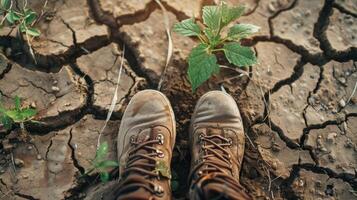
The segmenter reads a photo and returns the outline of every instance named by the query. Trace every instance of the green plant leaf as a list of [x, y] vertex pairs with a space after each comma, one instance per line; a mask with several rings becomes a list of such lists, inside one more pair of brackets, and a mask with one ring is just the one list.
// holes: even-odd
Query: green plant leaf
[[41, 34], [39, 30], [38, 29], [29, 27], [28, 29], [27, 27], [26, 33], [32, 36], [36, 37], [40, 35]]
[[110, 177], [109, 178], [109, 173], [107, 172], [102, 172], [101, 171], [100, 176], [101, 181], [105, 183], [106, 182], [108, 182]]
[[29, 108], [24, 108], [26, 109], [22, 109], [20, 112], [20, 114], [24, 120], [27, 120], [31, 118], [37, 114], [37, 111], [35, 109]]
[[101, 143], [98, 149], [97, 150], [95, 160], [96, 161], [100, 162], [104, 157], [105, 159], [106, 154], [107, 156], [109, 146], [107, 142], [106, 141], [102, 143]]
[[24, 122], [28, 120], [35, 115], [36, 115], [37, 111], [33, 109], [29, 108], [25, 108], [27, 109], [18, 110], [14, 109], [13, 110], [9, 110], [5, 111], [5, 114], [9, 117], [15, 122]]
[[20, 32], [25, 33], [27, 28], [26, 27], [25, 23], [21, 23], [23, 24], [20, 24], [19, 28], [20, 30]]
[[5, 114], [9, 117], [15, 122], [20, 122], [24, 120], [21, 114], [18, 110], [8, 110], [4, 112], [6, 113]]
[[203, 31], [209, 41], [209, 45], [211, 49], [213, 49], [219, 44], [220, 40], [221, 39], [219, 33], [218, 35], [213, 33], [211, 29], [206, 29]]
[[199, 26], [195, 23], [194, 19], [190, 18], [192, 19], [187, 19], [175, 24], [173, 28], [173, 31], [182, 35], [187, 36], [196, 36], [200, 35], [201, 31]]
[[211, 75], [219, 70], [219, 67], [215, 55], [207, 53], [207, 48], [208, 50], [209, 46], [205, 44], [200, 44], [192, 50], [190, 54], [188, 59], [189, 63], [188, 76], [191, 83], [193, 92], [197, 89], [197, 87], [210, 78]]
[[10, 8], [11, 4], [11, 0], [1, 0], [1, 7], [6, 10], [8, 10]]
[[104, 170], [108, 168], [115, 167], [119, 166], [117, 162], [116, 161], [104, 160], [106, 161], [99, 162], [96, 167], [97, 168], [101, 170]]
[[25, 13], [25, 23], [28, 25], [30, 25], [36, 20], [37, 16], [36, 12], [29, 10]]
[[12, 128], [12, 124], [13, 122], [10, 117], [9, 117], [3, 113], [0, 113], [0, 121], [2, 125], [3, 123], [4, 128], [8, 130]]
[[216, 34], [216, 30], [217, 32], [220, 28], [220, 7], [218, 6], [204, 6], [203, 9], [203, 13], [202, 15], [204, 24], [207, 25], [208, 28], [212, 30], [212, 32]]
[[223, 27], [227, 25], [231, 22], [235, 20], [244, 14], [245, 7], [243, 6], [233, 7], [229, 7], [225, 4], [223, 4], [221, 8], [222, 10], [221, 23], [221, 27]]
[[15, 97], [14, 99], [15, 109], [19, 111], [21, 108], [21, 101], [20, 97], [16, 96]]
[[242, 46], [238, 43], [236, 42], [233, 42], [225, 44], [223, 48], [225, 55], [229, 62], [237, 66], [249, 66], [257, 63], [256, 58], [254, 53], [251, 48]]
[[7, 20], [10, 24], [14, 24], [16, 21], [20, 20], [20, 16], [13, 11], [11, 9], [7, 15]]
[[169, 167], [167, 166], [165, 161], [161, 160], [156, 162], [155, 171], [159, 173], [160, 175], [169, 179], [171, 179], [171, 171]]
[[250, 24], [237, 24], [230, 28], [230, 29], [228, 33], [228, 38], [236, 40], [239, 39], [245, 38], [249, 36], [254, 33], [258, 32], [260, 28], [260, 27]]

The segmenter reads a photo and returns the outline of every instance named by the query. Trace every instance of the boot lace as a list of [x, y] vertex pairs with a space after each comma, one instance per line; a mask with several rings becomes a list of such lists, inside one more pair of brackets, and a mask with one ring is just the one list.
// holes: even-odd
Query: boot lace
[[154, 178], [160, 178], [159, 173], [155, 172], [156, 162], [155, 157], [160, 157], [161, 159], [164, 155], [164, 153], [158, 149], [154, 148], [153, 145], [162, 145], [164, 141], [164, 137], [162, 134], [158, 134], [156, 138], [148, 140], [144, 142], [138, 142], [132, 137], [130, 138], [130, 142], [132, 146], [128, 154], [128, 158], [122, 176], [125, 180], [120, 183], [119, 188], [116, 192], [116, 196], [132, 191], [142, 188], [157, 196], [162, 196], [164, 191], [162, 187], [154, 183], [150, 180]]
[[[203, 193], [202, 188], [208, 183], [213, 181], [216, 183], [220, 183], [226, 185], [231, 188], [241, 188], [239, 183], [233, 176], [232, 168], [232, 164], [239, 164], [237, 160], [231, 158], [231, 153], [226, 149], [232, 145], [232, 139], [224, 137], [220, 135], [205, 135], [204, 133], [200, 133], [199, 137], [201, 148], [201, 153], [204, 155], [201, 155], [197, 163], [191, 171], [189, 176], [189, 180], [198, 192], [199, 193]], [[191, 181], [194, 180], [194, 182]]]

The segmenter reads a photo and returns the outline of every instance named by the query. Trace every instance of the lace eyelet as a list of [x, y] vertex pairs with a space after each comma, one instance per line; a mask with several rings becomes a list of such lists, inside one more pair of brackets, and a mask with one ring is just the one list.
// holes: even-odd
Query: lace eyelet
[[162, 145], [164, 144], [164, 136], [162, 134], [158, 134], [156, 139], [159, 140], [159, 144]]
[[133, 135], [131, 136], [130, 137], [130, 143], [133, 144], [135, 140], [134, 139], [134, 135]]
[[230, 146], [234, 143], [233, 142], [232, 138], [228, 138], [228, 143]]
[[199, 139], [202, 140], [204, 138], [205, 134], [201, 132], [199, 132]]
[[164, 158], [164, 154], [165, 156], [164, 152], [160, 151], [162, 150], [157, 149], [156, 152], [158, 157], [160, 158]]
[[163, 188], [159, 185], [154, 185], [154, 190], [156, 195], [161, 196], [162, 196], [164, 192]]

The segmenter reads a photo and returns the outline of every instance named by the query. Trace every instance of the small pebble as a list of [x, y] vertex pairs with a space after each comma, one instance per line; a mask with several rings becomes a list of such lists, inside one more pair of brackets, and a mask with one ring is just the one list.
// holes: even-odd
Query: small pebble
[[333, 132], [331, 133], [329, 133], [327, 137], [327, 142], [329, 142], [331, 144], [335, 143], [335, 138], [337, 137], [337, 133]]
[[278, 163], [274, 161], [271, 165], [272, 169], [275, 170], [278, 168]]
[[340, 77], [338, 80], [343, 84], [346, 84], [346, 79], [344, 77]]
[[327, 149], [325, 147], [321, 147], [320, 150], [322, 152], [327, 152]]
[[56, 80], [54, 80], [53, 83], [55, 85], [57, 85], [58, 81]]
[[40, 154], [37, 155], [37, 160], [41, 160], [42, 158]]
[[351, 102], [355, 104], [357, 104], [357, 95], [355, 95], [355, 96], [351, 98]]
[[341, 99], [338, 103], [342, 108], [346, 106], [346, 103], [344, 99]]
[[301, 187], [305, 186], [304, 185], [304, 181], [301, 179], [300, 178], [298, 185]]
[[27, 148], [28, 150], [32, 150], [34, 148], [32, 146], [28, 146]]
[[276, 9], [274, 5], [273, 6], [273, 2], [270, 2], [268, 6], [268, 10], [273, 13], [274, 11], [275, 13]]
[[52, 88], [52, 91], [57, 92], [60, 90], [57, 86], [52, 86], [51, 90]]
[[336, 156], [334, 154], [330, 153], [328, 156], [329, 161], [332, 163], [334, 163], [336, 160]]
[[5, 54], [7, 57], [11, 56], [12, 50], [11, 48], [7, 48], [6, 47]]
[[347, 123], [345, 122], [343, 122], [342, 126], [343, 124], [343, 133], [344, 135], [347, 131], [348, 127], [347, 128]]
[[24, 161], [18, 158], [15, 158], [14, 162], [16, 167], [19, 167], [20, 168], [24, 166]]
[[321, 188], [322, 185], [320, 181], [317, 180], [315, 183], [315, 184], [317, 188]]
[[311, 10], [306, 10], [305, 12], [305, 16], [308, 17], [311, 15]]
[[354, 145], [351, 139], [349, 137], [346, 141], [345, 146], [344, 144], [345, 148], [352, 148]]

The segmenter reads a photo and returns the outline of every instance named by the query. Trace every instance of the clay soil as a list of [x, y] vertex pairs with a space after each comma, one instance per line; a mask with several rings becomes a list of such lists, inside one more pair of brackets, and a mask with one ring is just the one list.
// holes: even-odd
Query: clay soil
[[[32, 60], [27, 47], [16, 38], [15, 32], [5, 27], [0, 32], [0, 92], [5, 106], [12, 105], [11, 99], [16, 95], [23, 99], [23, 106], [35, 107], [39, 112], [36, 118], [40, 123], [29, 122], [25, 124], [28, 136], [24, 136], [19, 127], [6, 131], [0, 127], [0, 199], [13, 200], [24, 200], [101, 199], [117, 183], [118, 169], [111, 170], [112, 182], [101, 184], [97, 174], [81, 176], [91, 166], [89, 160], [93, 159], [100, 130], [104, 124], [114, 91], [121, 58], [124, 52], [125, 61], [115, 109], [101, 139], [110, 142], [109, 159], [116, 159], [116, 139], [121, 117], [131, 97], [140, 90], [156, 89], [161, 76], [163, 80], [162, 91], [171, 101], [177, 120], [177, 134], [172, 163], [172, 172], [175, 187], [173, 193], [175, 199], [185, 199], [187, 194], [187, 181], [190, 159], [188, 144], [188, 126], [193, 109], [198, 98], [207, 91], [223, 88], [234, 97], [240, 109], [245, 128], [246, 148], [240, 181], [256, 199], [333, 199], [348, 200], [357, 199], [357, 74], [357, 2], [353, 0], [226, 0], [231, 5], [245, 3], [248, 12], [236, 22], [254, 24], [261, 27], [260, 33], [242, 43], [254, 48], [260, 64], [244, 69], [246, 73], [242, 75], [233, 70], [222, 69], [220, 75], [213, 77], [193, 94], [186, 74], [188, 53], [199, 41], [173, 34], [174, 51], [167, 72], [163, 74], [168, 46], [163, 12], [154, 0], [56, 0], [50, 0], [44, 9], [45, 0], [31, 0], [29, 5], [39, 13], [45, 13], [36, 26], [42, 31], [41, 36], [32, 41], [37, 63]], [[193, 16], [200, 20], [200, 10], [205, 5], [216, 4], [214, 0], [162, 0], [171, 25], [179, 21]]]

